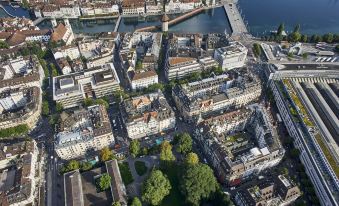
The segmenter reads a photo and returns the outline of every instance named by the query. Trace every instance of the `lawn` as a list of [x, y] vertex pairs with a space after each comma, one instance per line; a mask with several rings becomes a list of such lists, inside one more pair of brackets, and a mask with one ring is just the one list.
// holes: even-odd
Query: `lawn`
[[179, 179], [180, 167], [176, 165], [175, 165], [162, 170], [163, 173], [166, 174], [170, 181], [172, 189], [170, 190], [170, 194], [167, 196], [165, 198], [162, 202], [161, 206], [174, 206], [172, 205], [179, 206], [183, 206], [185, 205], [184, 200], [185, 199], [181, 193], [179, 187]]
[[142, 175], [146, 174], [148, 168], [147, 167], [145, 164], [145, 162], [141, 161], [135, 161], [134, 164], [136, 171], [139, 176], [144, 176]]
[[134, 180], [130, 170], [129, 166], [127, 162], [122, 162], [124, 163], [119, 163], [119, 168], [122, 178], [124, 184], [126, 185], [131, 184]]

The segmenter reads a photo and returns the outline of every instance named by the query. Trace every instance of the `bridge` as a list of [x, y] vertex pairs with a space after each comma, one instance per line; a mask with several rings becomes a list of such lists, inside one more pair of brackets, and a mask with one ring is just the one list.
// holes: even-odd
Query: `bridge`
[[236, 5], [236, 3], [232, 2], [233, 3], [228, 3], [223, 6], [223, 8], [224, 8], [229, 22], [232, 30], [232, 36], [238, 36], [249, 33], [242, 17]]
[[45, 17], [41, 17], [36, 19], [33, 21], [34, 26], [36, 26], [46, 19]]
[[[205, 8], [199, 8], [194, 10], [193, 10], [185, 14], [175, 18], [169, 21], [168, 24], [170, 26], [174, 25], [183, 21], [205, 10]], [[161, 29], [161, 25], [157, 25], [159, 26], [152, 26], [136, 29], [136, 32], [140, 32], [153, 31]]]
[[122, 15], [120, 15], [116, 23], [114, 30], [114, 32], [117, 32], [121, 22], [122, 17], [120, 16]]

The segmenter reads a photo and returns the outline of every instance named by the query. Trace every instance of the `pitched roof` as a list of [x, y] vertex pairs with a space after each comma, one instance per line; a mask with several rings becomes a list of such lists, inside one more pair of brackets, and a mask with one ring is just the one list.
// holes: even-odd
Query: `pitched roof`
[[14, 46], [22, 43], [25, 42], [26, 36], [23, 34], [19, 32], [16, 32], [11, 35], [13, 36], [11, 36], [7, 39], [7, 43], [11, 46]]
[[166, 22], [170, 20], [170, 19], [167, 14], [164, 14], [162, 17], [162, 22]]
[[134, 81], [139, 80], [145, 78], [151, 77], [153, 76], [157, 76], [157, 74], [154, 70], [150, 70], [148, 71], [138, 72], [133, 74], [132, 76], [132, 80]]
[[67, 28], [63, 25], [65, 24], [60, 23], [53, 31], [52, 35], [51, 36], [51, 40], [54, 41], [58, 41], [62, 40], [62, 39], [64, 36], [67, 30]]

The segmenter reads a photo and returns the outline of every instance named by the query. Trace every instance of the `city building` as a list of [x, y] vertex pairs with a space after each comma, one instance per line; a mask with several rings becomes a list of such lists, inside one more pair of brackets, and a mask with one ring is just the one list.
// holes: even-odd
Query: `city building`
[[62, 159], [72, 159], [81, 156], [85, 155], [87, 152], [100, 150], [105, 147], [114, 145], [114, 135], [113, 137], [110, 121], [106, 110], [103, 105], [94, 105], [96, 106], [91, 106], [85, 109], [80, 109], [70, 113], [62, 112], [60, 119], [59, 131], [55, 137], [55, 150], [58, 156]]
[[41, 93], [40, 88], [36, 87], [29, 87], [27, 88], [21, 88], [9, 89], [0, 93], [0, 128], [3, 129], [14, 127], [20, 125], [26, 125], [30, 128], [33, 128], [39, 119], [40, 118], [42, 97]]
[[44, 72], [37, 58], [33, 56], [27, 57], [20, 57], [19, 57], [5, 61], [0, 63], [0, 92], [3, 92], [9, 89], [21, 88], [36, 87], [40, 88], [42, 84], [42, 81], [44, 77]]
[[80, 57], [80, 52], [77, 46], [71, 45], [67, 46], [64, 46], [53, 49], [53, 55], [56, 60], [62, 58], [66, 58], [68, 57], [72, 60], [76, 59]]
[[[81, 206], [88, 205], [110, 205], [114, 202], [119, 202], [123, 206], [127, 206], [127, 197], [125, 185], [123, 184], [117, 160], [112, 160], [105, 162], [104, 166], [81, 173], [77, 170], [69, 172], [64, 174], [64, 185], [65, 205]], [[97, 191], [96, 180], [105, 174], [107, 174], [111, 177], [110, 188], [110, 192], [102, 191]]]
[[156, 72], [152, 69], [151, 68], [147, 68], [145, 69], [140, 69], [138, 70], [132, 69], [127, 72], [128, 74], [128, 79], [133, 90], [136, 90], [146, 88], [150, 85], [157, 83], [158, 83], [158, 76]]
[[286, 127], [289, 134], [294, 140], [294, 145], [300, 152], [300, 159], [305, 168], [307, 174], [314, 186], [317, 195], [322, 205], [338, 205], [339, 199], [337, 192], [339, 191], [338, 168], [338, 121], [338, 79], [339, 73], [337, 67], [319, 67], [319, 65], [270, 65], [269, 70], [269, 84], [273, 94], [280, 115]]
[[[49, 3], [45, 3], [42, 7], [41, 12], [44, 17], [59, 18], [77, 18], [81, 16], [80, 7], [77, 5], [57, 5]], [[34, 12], [37, 13], [39, 12]]]
[[274, 177], [274, 180], [270, 179], [260, 181], [257, 185], [253, 186], [246, 187], [237, 192], [235, 196], [235, 201], [238, 206], [246, 206], [275, 205], [280, 206], [289, 205], [293, 203], [301, 194], [300, 190], [296, 184], [290, 179], [283, 175], [278, 175], [280, 176]]
[[66, 45], [70, 45], [74, 39], [74, 35], [70, 24], [69, 24], [68, 20], [65, 20], [65, 25], [61, 23], [59, 24], [54, 28], [50, 39], [52, 40], [50, 41], [58, 42], [63, 41]]
[[[39, 152], [36, 144], [34, 140], [29, 141], [19, 141], [16, 143], [7, 144], [3, 143], [0, 143], [0, 195], [0, 205], [8, 205], [13, 206], [28, 205], [33, 204], [36, 197], [37, 191], [36, 192], [38, 181], [38, 165], [37, 160]], [[41, 172], [39, 169], [39, 173]]]
[[5, 41], [9, 46], [11, 48], [18, 46], [24, 45], [26, 42], [31, 41], [48, 42], [51, 36], [51, 31], [47, 29], [42, 29], [44, 30], [24, 30], [6, 31], [0, 32], [0, 39], [1, 41]]
[[248, 50], [244, 45], [237, 41], [232, 41], [231, 43], [230, 41], [228, 46], [215, 49], [214, 56], [214, 58], [224, 70], [243, 67], [245, 64], [247, 54]]
[[175, 128], [175, 116], [174, 112], [167, 102], [163, 94], [159, 91], [157, 92], [148, 94], [136, 97], [131, 98], [124, 101], [122, 105], [122, 109], [121, 113], [129, 138], [134, 139], [141, 138], [149, 135], [153, 135], [161, 132], [167, 130]]
[[120, 89], [118, 76], [112, 63], [109, 63], [83, 71], [55, 77], [53, 77], [53, 100], [57, 102], [62, 104], [64, 108], [68, 108], [78, 106], [80, 106], [86, 98], [100, 98], [104, 96], [112, 95], [115, 91]]
[[257, 175], [264, 170], [275, 166], [280, 162], [284, 155], [285, 151], [281, 145], [276, 130], [271, 123], [272, 118], [268, 110], [258, 105], [252, 105], [247, 109], [242, 109], [206, 119], [197, 126], [194, 137], [199, 143], [208, 161], [214, 169], [218, 179], [222, 182], [232, 186], [239, 184], [243, 181], [252, 176]]
[[98, 40], [88, 39], [90, 40], [86, 40], [79, 42], [79, 49], [82, 56], [88, 61], [87, 66], [89, 68], [97, 67], [102, 65], [105, 64], [113, 62], [113, 53], [115, 49], [115, 42], [112, 40]]
[[200, 72], [202, 71], [202, 67], [201, 65], [196, 58], [188, 57], [169, 57], [167, 62], [166, 63], [165, 71], [165, 75], [168, 80], [180, 79], [185, 77], [193, 73]]
[[235, 108], [239, 108], [257, 100], [261, 94], [261, 82], [257, 77], [246, 73], [241, 76], [235, 77], [228, 74], [223, 74], [218, 76], [214, 75], [211, 77], [182, 85], [178, 84], [172, 89], [172, 95], [177, 107], [183, 118], [189, 121], [198, 121], [199, 117], [209, 115], [212, 113], [220, 113]]
[[123, 0], [122, 3], [121, 7], [122, 9], [122, 14], [125, 15], [141, 15], [145, 14], [145, 1], [141, 0]]

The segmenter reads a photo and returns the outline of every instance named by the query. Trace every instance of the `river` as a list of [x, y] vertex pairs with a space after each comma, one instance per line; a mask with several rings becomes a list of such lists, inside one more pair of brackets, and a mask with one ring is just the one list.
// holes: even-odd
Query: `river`
[[[285, 23], [285, 27], [287, 31], [291, 31], [296, 24], [301, 24], [301, 33], [310, 34], [339, 33], [339, 0], [239, 0], [239, 6], [246, 22], [248, 22], [249, 31], [256, 36], [260, 36], [273, 30], [276, 30], [280, 23]], [[198, 33], [223, 32], [230, 33], [230, 27], [227, 21], [224, 9], [221, 7], [208, 10], [177, 24], [170, 27], [168, 31], [173, 32]], [[113, 31], [116, 23], [116, 19], [108, 20], [93, 20], [87, 21], [71, 20], [70, 22], [75, 33], [93, 33]], [[156, 25], [160, 25], [161, 16], [150, 16], [148, 17], [123, 18], [118, 30], [120, 32], [130, 32], [142, 27]], [[40, 28], [51, 28], [50, 22], [44, 22], [39, 25]], [[0, 17], [5, 14], [0, 8]], [[176, 16], [170, 16], [171, 19]]]

